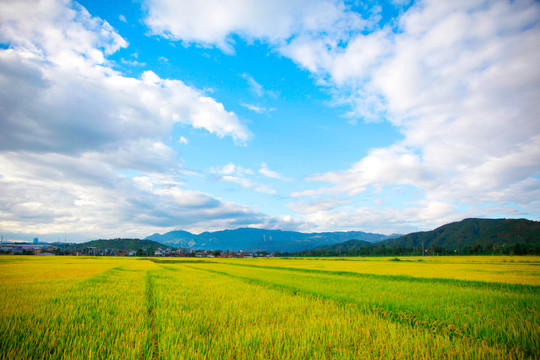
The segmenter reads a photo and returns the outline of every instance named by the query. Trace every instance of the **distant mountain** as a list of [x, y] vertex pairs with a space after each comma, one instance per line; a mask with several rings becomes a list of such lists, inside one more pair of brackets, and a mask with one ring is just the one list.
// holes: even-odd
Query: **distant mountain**
[[98, 240], [93, 240], [88, 242], [76, 244], [76, 249], [83, 249], [87, 247], [95, 247], [99, 250], [101, 250], [109, 248], [115, 250], [137, 250], [141, 248], [145, 248], [152, 247], [155, 249], [160, 248], [164, 248], [168, 247], [168, 246], [158, 242], [150, 240], [130, 239], [117, 239], [105, 240], [102, 239]]
[[167, 232], [168, 233], [162, 234], [156, 233], [145, 238], [146, 239], [155, 241], [174, 246], [181, 247], [191, 247], [195, 244], [194, 239], [198, 236], [186, 231], [178, 230]]
[[154, 234], [145, 238], [149, 240], [159, 241], [165, 244], [180, 247], [188, 247], [194, 249], [211, 249], [255, 251], [270, 251], [291, 252], [304, 250], [322, 246], [334, 244], [353, 239], [365, 241], [369, 243], [377, 242], [391, 238], [392, 236], [357, 231], [341, 232], [309, 233], [304, 233], [291, 231], [271, 230], [248, 228], [241, 228], [234, 230], [227, 230], [212, 232], [205, 232], [197, 235], [184, 231], [177, 230], [163, 234]]
[[540, 222], [523, 219], [480, 219], [471, 218], [460, 221], [444, 225], [431, 231], [413, 233], [389, 240], [382, 241], [381, 243], [390, 246], [408, 247], [410, 248], [424, 245], [427, 248], [432, 245], [442, 247], [449, 249], [457, 249], [469, 245], [479, 244], [484, 246], [492, 244], [502, 245], [529, 244], [540, 244]]

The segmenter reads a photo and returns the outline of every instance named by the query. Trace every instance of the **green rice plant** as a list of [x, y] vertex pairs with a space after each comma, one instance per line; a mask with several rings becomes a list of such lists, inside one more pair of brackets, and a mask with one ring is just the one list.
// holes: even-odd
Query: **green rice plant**
[[415, 257], [399, 257], [400, 261], [396, 261], [389, 257], [358, 257], [336, 258], [264, 258], [242, 259], [220, 259], [224, 262], [255, 265], [269, 267], [285, 267], [303, 269], [381, 275], [391, 275], [408, 276], [422, 278], [435, 278], [516, 284], [540, 285], [540, 257], [536, 256], [419, 256]]
[[[49, 270], [46, 277], [41, 277], [39, 270], [34, 265], [39, 265], [30, 259], [27, 264], [29, 269], [2, 267], [1, 295], [2, 304], [18, 304], [3, 309], [0, 315], [0, 358], [5, 359], [139, 359], [144, 350], [142, 344], [148, 329], [145, 325], [146, 298], [144, 292], [144, 279], [147, 269], [157, 266], [149, 262], [141, 263], [113, 260], [98, 262], [87, 259], [76, 260], [73, 267], [62, 259], [49, 260], [45, 263], [58, 271], [58, 278], [50, 276], [55, 271]], [[14, 277], [18, 277], [22, 281], [12, 282], [5, 280]], [[71, 269], [79, 273], [75, 278], [69, 275]], [[85, 268], [88, 263], [92, 265], [88, 272], [80, 271]], [[9, 272], [16, 269], [21, 272]], [[59, 275], [66, 272], [64, 277]]]
[[538, 355], [540, 347], [540, 317], [537, 310], [540, 306], [539, 288], [534, 286], [517, 287], [507, 286], [478, 287], [476, 283], [454, 281], [444, 282], [416, 281], [410, 278], [388, 277], [381, 276], [375, 277], [344, 276], [325, 273], [271, 268], [236, 266], [228, 264], [198, 264], [191, 266], [230, 276], [264, 286], [285, 290], [293, 294], [305, 294], [315, 297], [320, 297], [344, 304], [352, 304], [365, 313], [376, 313], [388, 319], [429, 329], [434, 333], [445, 333], [451, 336], [466, 337], [494, 344], [504, 345], [508, 350], [528, 356]]
[[[474, 257], [430, 259], [401, 258], [396, 262], [389, 258], [319, 259], [161, 259], [157, 262], [130, 258], [1, 256], [0, 264], [0, 359], [347, 359], [516, 359], [539, 358], [540, 341], [539, 288], [536, 284], [539, 275], [537, 258]], [[498, 270], [503, 281], [496, 281]], [[474, 269], [475, 276], [466, 275]]]
[[151, 274], [155, 282], [156, 322], [159, 326], [159, 357], [165, 359], [357, 359], [391, 358], [400, 359], [423, 358], [480, 358], [491, 359], [512, 357], [503, 346], [480, 344], [473, 339], [457, 339], [443, 333], [434, 333], [426, 329], [396, 322], [377, 313], [361, 312], [354, 306], [345, 306], [323, 298], [291, 293], [272, 287], [261, 286], [219, 273], [199, 270], [189, 265], [168, 266]]

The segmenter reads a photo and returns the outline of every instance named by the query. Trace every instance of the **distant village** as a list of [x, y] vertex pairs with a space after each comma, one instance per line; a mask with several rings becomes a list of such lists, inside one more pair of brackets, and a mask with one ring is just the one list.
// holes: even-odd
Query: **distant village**
[[272, 257], [276, 254], [264, 251], [252, 252], [248, 252], [240, 250], [236, 251], [226, 250], [227, 251], [215, 250], [195, 250], [187, 248], [172, 248], [168, 247], [160, 248], [146, 247], [135, 250], [114, 249], [110, 248], [100, 249], [96, 247], [85, 247], [81, 249], [74, 248], [78, 244], [57, 244], [39, 243], [38, 239], [34, 239], [32, 243], [25, 242], [9, 243], [2, 243], [0, 246], [0, 254], [9, 255], [23, 255], [56, 256], [66, 255], [75, 256], [132, 256], [181, 257], [218, 258], [242, 258], [265, 257]]

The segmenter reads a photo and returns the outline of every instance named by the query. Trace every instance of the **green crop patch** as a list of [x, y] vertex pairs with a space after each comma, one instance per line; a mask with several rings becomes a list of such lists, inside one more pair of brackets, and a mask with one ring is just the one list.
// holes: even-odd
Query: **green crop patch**
[[89, 258], [57, 257], [36, 260], [29, 257], [4, 257], [0, 263], [0, 359], [307, 359], [526, 359], [540, 357], [540, 308], [538, 259], [534, 257], [512, 259], [494, 256], [471, 258], [408, 259], [404, 260], [351, 258], [346, 261], [323, 259], [297, 259], [293, 262], [285, 259], [159, 259], [155, 261], [141, 261], [131, 258], [103, 257], [99, 262]]

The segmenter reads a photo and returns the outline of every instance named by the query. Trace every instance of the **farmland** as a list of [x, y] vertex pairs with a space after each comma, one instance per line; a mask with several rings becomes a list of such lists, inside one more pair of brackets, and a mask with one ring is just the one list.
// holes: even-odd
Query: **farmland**
[[4, 256], [0, 259], [0, 359], [320, 359], [395, 358], [524, 359], [540, 357], [540, 259], [536, 257], [485, 256], [479, 257], [432, 257], [317, 259], [262, 258], [254, 259], [186, 259], [160, 258], [153, 261], [128, 258], [88, 257], [42, 257]]

